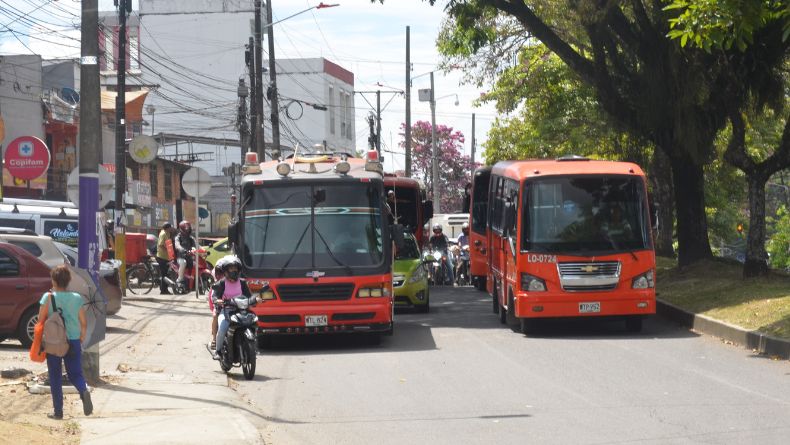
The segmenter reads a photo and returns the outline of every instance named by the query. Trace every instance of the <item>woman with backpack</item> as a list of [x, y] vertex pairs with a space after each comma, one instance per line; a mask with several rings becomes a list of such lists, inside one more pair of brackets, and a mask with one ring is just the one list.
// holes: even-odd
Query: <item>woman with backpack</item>
[[54, 412], [47, 417], [54, 419], [63, 419], [62, 366], [64, 362], [69, 379], [79, 392], [82, 401], [84, 414], [91, 415], [93, 408], [91, 397], [82, 371], [81, 354], [81, 345], [86, 339], [87, 322], [82, 295], [66, 290], [71, 280], [70, 270], [64, 265], [58, 265], [51, 272], [52, 290], [44, 294], [40, 301], [39, 320], [48, 319], [57, 313], [62, 316], [68, 346], [65, 355], [50, 353], [50, 347], [47, 337], [47, 322], [44, 328], [44, 345], [47, 351], [46, 358]]

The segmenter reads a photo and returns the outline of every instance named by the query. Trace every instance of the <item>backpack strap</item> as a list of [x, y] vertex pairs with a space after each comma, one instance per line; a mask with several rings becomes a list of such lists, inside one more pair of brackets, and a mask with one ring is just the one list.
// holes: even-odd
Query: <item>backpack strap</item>
[[53, 309], [53, 312], [60, 312], [62, 315], [62, 311], [58, 308], [56, 304], [54, 292], [50, 291], [49, 293], [50, 301], [51, 304]]

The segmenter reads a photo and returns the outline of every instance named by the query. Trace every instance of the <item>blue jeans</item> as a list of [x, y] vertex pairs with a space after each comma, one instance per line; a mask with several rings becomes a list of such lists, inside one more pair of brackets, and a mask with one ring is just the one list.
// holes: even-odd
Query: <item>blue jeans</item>
[[49, 376], [51, 394], [55, 413], [59, 415], [63, 415], [62, 367], [64, 361], [68, 378], [79, 392], [81, 394], [87, 390], [87, 385], [82, 372], [81, 355], [81, 345], [80, 340], [69, 340], [69, 351], [63, 358], [48, 354], [46, 357]]
[[226, 317], [226, 310], [222, 309], [220, 312], [218, 318], [218, 327], [216, 341], [216, 351], [218, 355], [221, 351], [225, 340], [225, 337], [229, 328], [230, 321], [228, 317]]

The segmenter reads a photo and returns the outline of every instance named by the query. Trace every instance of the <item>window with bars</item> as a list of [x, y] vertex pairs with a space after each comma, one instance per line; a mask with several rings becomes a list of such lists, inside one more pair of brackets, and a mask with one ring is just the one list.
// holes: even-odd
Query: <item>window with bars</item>
[[150, 176], [151, 194], [152, 198], [158, 198], [159, 195], [158, 190], [158, 167], [154, 162], [150, 166]]
[[164, 194], [165, 200], [170, 200], [173, 198], [172, 193], [172, 169], [165, 167], [164, 172]]

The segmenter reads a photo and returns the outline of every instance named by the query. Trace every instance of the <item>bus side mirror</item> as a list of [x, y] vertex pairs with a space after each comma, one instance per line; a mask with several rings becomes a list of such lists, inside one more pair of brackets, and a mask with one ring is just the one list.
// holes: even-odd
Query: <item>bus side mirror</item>
[[238, 221], [233, 220], [228, 226], [228, 244], [231, 245], [238, 246]]
[[650, 216], [651, 228], [654, 230], [658, 230], [659, 222], [659, 206], [658, 206], [652, 202], [650, 204]]
[[398, 250], [404, 248], [405, 244], [404, 233], [404, 229], [403, 225], [399, 224], [393, 224], [391, 227], [391, 234], [392, 240]]
[[428, 222], [434, 215], [433, 208], [433, 204], [432, 200], [427, 200], [422, 202], [423, 212], [423, 219], [422, 224], [424, 224]]

